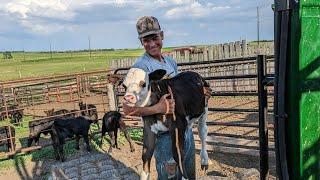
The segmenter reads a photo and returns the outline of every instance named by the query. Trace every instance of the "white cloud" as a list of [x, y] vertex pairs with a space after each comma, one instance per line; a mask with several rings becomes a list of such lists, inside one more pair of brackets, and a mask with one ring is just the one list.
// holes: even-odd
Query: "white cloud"
[[207, 29], [209, 27], [207, 23], [201, 23], [200, 22], [199, 27], [203, 29]]
[[200, 2], [194, 1], [191, 3], [185, 3], [185, 4], [181, 6], [175, 7], [167, 11], [165, 15], [168, 19], [172, 19], [191, 18], [196, 19], [209, 17], [209, 16], [218, 11], [219, 11], [231, 8], [228, 6], [216, 6], [213, 4], [212, 3], [202, 4]]
[[74, 17], [74, 13], [68, 9], [68, 5], [67, 1], [61, 2], [63, 1], [57, 0], [45, 0], [47, 1], [39, 0], [18, 0], [11, 2], [6, 5], [5, 8], [8, 14], [12, 15], [16, 15], [22, 19], [26, 19], [34, 17], [41, 17], [63, 19], [71, 19]]
[[179, 32], [171, 30], [167, 30], [169, 31], [166, 31], [164, 35], [165, 35], [165, 39], [167, 37], [171, 38], [172, 37], [185, 37], [189, 36], [189, 33], [183, 32]]
[[[172, 45], [178, 45], [182, 43], [201, 43], [201, 39], [204, 41], [224, 41], [231, 40], [240, 36], [255, 37], [256, 7], [261, 6], [261, 28], [261, 32], [262, 36], [273, 36], [272, 31], [273, 15], [270, 7], [274, 0], [260, 0], [256, 1], [234, 0], [212, 0], [208, 1], [204, 0], [0, 0], [0, 19], [2, 26], [0, 26], [0, 37], [8, 39], [7, 42], [0, 43], [0, 47], [14, 47], [14, 43], [20, 46], [18, 42], [22, 39], [26, 41], [32, 41], [36, 50], [47, 39], [56, 39], [57, 43], [60, 42], [61, 48], [84, 48], [87, 44], [87, 40], [82, 36], [87, 36], [96, 37], [96, 41], [92, 38], [95, 43], [100, 47], [136, 47], [137, 42], [135, 25], [138, 18], [145, 15], [152, 15], [158, 18], [165, 33], [166, 39], [166, 43]], [[239, 26], [244, 27], [239, 30]], [[116, 37], [117, 41], [113, 41]]]

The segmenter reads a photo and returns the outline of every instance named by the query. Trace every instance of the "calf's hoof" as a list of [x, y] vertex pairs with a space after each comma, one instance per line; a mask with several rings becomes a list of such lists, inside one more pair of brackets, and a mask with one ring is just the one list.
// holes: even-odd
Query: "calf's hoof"
[[108, 150], [108, 154], [112, 154], [112, 152], [113, 148], [111, 146]]
[[201, 165], [201, 170], [205, 170], [204, 171], [208, 170], [208, 165]]
[[86, 146], [88, 147], [86, 148], [89, 153], [91, 151], [91, 147], [90, 146]]
[[56, 160], [60, 160], [60, 157], [58, 156], [55, 157]]

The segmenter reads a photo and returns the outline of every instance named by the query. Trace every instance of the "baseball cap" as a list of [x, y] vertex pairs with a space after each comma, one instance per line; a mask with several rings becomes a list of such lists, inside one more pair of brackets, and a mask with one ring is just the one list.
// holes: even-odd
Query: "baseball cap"
[[161, 32], [161, 28], [159, 23], [157, 19], [155, 17], [151, 16], [142, 16], [137, 22], [136, 26], [138, 33], [139, 38], [142, 38], [149, 35], [153, 34], [157, 34]]

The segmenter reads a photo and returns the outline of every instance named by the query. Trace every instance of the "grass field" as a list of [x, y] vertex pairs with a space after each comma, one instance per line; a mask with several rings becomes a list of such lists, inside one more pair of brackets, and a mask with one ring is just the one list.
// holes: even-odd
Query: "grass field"
[[[124, 50], [116, 50], [112, 51], [108, 50], [92, 51], [91, 54], [91, 58], [89, 52], [80, 51], [76, 52], [52, 52], [52, 59], [50, 52], [12, 52], [13, 59], [8, 60], [0, 59], [0, 81], [3, 81], [17, 79], [33, 77], [38, 77], [70, 73], [91, 71], [96, 70], [104, 70], [108, 69], [108, 61], [113, 59], [136, 58], [144, 53], [144, 49], [128, 49]], [[170, 51], [172, 48], [164, 48], [163, 51]]]
[[[91, 71], [98, 70], [104, 70], [108, 69], [108, 61], [113, 60], [129, 58], [136, 58], [144, 53], [144, 49], [108, 49], [104, 50], [92, 50], [90, 58], [90, 51], [79, 51], [71, 52], [73, 51], [55, 52], [12, 52], [13, 59], [8, 60], [2, 59], [2, 54], [0, 51], [0, 81], [4, 81], [18, 79], [33, 77], [39, 77], [62, 74], [81, 72]], [[163, 52], [171, 51], [175, 47], [166, 47], [168, 48], [163, 48]], [[272, 43], [272, 41], [266, 40], [261, 40], [260, 44], [268, 43]], [[247, 43], [250, 45], [255, 45], [258, 43], [254, 41]], [[197, 45], [197, 47], [203, 47], [207, 45]]]

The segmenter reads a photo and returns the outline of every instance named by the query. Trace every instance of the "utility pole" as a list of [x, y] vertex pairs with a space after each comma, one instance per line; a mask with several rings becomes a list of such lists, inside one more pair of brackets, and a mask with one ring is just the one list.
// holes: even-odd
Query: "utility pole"
[[257, 54], [261, 53], [260, 52], [260, 23], [259, 10], [259, 6], [257, 6], [257, 44], [258, 42]]
[[90, 59], [91, 57], [91, 47], [90, 36], [88, 36], [88, 41], [89, 47]]
[[25, 62], [25, 49], [23, 47], [23, 58]]
[[52, 60], [52, 52], [51, 45], [51, 41], [50, 44], [50, 54]]

